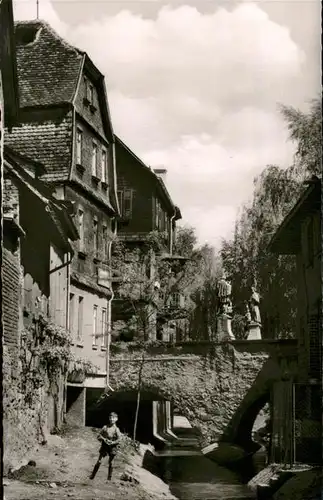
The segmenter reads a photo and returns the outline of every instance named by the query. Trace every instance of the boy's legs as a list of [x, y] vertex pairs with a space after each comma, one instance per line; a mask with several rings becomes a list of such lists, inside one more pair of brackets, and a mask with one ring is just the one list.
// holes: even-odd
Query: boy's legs
[[113, 468], [112, 463], [115, 457], [116, 453], [117, 452], [113, 449], [112, 449], [109, 454], [108, 473], [108, 480], [111, 480], [112, 476], [112, 474]]
[[94, 479], [100, 467], [103, 455], [100, 452], [99, 457], [95, 465], [91, 475], [90, 478], [90, 479]]

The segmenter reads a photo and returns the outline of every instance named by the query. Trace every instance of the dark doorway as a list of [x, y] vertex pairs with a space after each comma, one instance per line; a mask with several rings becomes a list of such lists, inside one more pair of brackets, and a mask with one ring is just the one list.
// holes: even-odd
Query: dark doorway
[[100, 388], [87, 388], [86, 393], [86, 410], [85, 425], [87, 426], [102, 427], [107, 423], [107, 419], [103, 422], [101, 426], [97, 426], [92, 424], [92, 415], [94, 415], [96, 411], [97, 407], [100, 402], [101, 399], [104, 394], [104, 389]]
[[85, 408], [85, 388], [81, 386], [73, 386], [67, 385], [66, 404], [66, 419], [70, 424], [84, 426]]

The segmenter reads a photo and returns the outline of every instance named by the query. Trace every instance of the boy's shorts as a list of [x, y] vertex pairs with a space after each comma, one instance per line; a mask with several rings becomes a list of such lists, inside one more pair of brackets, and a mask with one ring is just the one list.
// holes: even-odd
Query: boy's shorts
[[116, 456], [117, 450], [117, 445], [108, 445], [104, 443], [102, 443], [100, 450], [100, 454], [102, 457], [106, 457], [108, 454], [110, 458], [114, 458]]

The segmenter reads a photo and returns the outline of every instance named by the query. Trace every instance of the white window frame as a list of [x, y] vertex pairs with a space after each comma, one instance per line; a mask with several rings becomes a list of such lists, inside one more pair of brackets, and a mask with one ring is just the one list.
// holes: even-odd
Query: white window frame
[[105, 223], [102, 227], [102, 236], [103, 254], [104, 260], [108, 260], [108, 227]]
[[107, 330], [107, 308], [102, 308], [101, 315], [101, 321], [102, 325], [101, 332], [102, 332], [101, 347], [107, 348], [107, 334], [106, 336]]
[[77, 305], [78, 303], [77, 318], [77, 340], [78, 342], [82, 342], [83, 338], [83, 334], [84, 306], [84, 297], [82, 296], [78, 296], [78, 300]]
[[108, 179], [107, 170], [107, 150], [106, 148], [102, 148], [101, 155], [101, 178], [102, 182], [107, 183], [107, 177]]
[[93, 233], [93, 248], [95, 256], [95, 258], [98, 254], [99, 250], [99, 227], [98, 220], [96, 216], [94, 216], [93, 219], [92, 223]]
[[83, 138], [83, 130], [79, 127], [77, 127], [76, 134], [76, 164], [81, 165], [82, 163], [82, 158]]
[[92, 175], [96, 177], [97, 177], [98, 164], [97, 159], [98, 161], [98, 145], [96, 141], [92, 141], [92, 159], [91, 157], [92, 165]]
[[75, 305], [76, 297], [75, 293], [71, 292], [70, 291], [69, 298], [69, 319], [68, 317], [69, 323], [69, 331], [72, 337], [73, 339], [75, 335]]
[[92, 346], [97, 346], [97, 329], [98, 311], [98, 307], [99, 306], [95, 305], [93, 307], [93, 323], [92, 342]]
[[84, 250], [84, 211], [82, 207], [79, 207], [78, 210], [78, 219], [79, 239], [79, 249], [80, 251]]

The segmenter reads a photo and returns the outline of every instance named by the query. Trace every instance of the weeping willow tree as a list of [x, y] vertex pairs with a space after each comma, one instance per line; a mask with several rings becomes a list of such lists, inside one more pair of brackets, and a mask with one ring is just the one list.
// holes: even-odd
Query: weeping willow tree
[[224, 267], [232, 278], [233, 300], [235, 311], [233, 327], [236, 336], [243, 336], [243, 320], [245, 313], [245, 304], [249, 297], [251, 284], [256, 280], [261, 297], [261, 308], [264, 337], [292, 337], [296, 330], [296, 264], [293, 256], [279, 256], [271, 254], [268, 250], [268, 244], [279, 225], [295, 203], [304, 188], [303, 181], [314, 175], [320, 175], [321, 161], [321, 102], [317, 99], [312, 101], [309, 111], [305, 113], [282, 105], [281, 110], [290, 134], [290, 138], [297, 146], [293, 165], [286, 169], [270, 164], [254, 182], [254, 191], [252, 203], [243, 207], [240, 216], [236, 222], [234, 238], [230, 241], [223, 241], [221, 252]]

